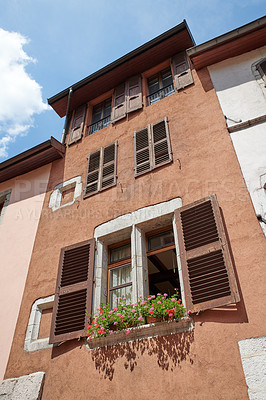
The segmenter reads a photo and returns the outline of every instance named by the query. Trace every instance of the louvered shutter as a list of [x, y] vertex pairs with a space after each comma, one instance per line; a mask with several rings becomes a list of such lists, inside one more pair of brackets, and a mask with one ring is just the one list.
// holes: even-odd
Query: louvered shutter
[[134, 152], [135, 162], [134, 160], [135, 168], [135, 176], [138, 176], [151, 170], [152, 169], [151, 162], [151, 145], [149, 132], [150, 130], [150, 126], [147, 126], [147, 127], [141, 130], [134, 132]]
[[99, 191], [100, 185], [100, 179], [101, 173], [100, 169], [101, 161], [101, 150], [98, 150], [88, 155], [87, 173], [86, 184], [84, 191], [84, 197], [91, 195]]
[[240, 301], [233, 269], [219, 206], [215, 194], [209, 197], [183, 207], [175, 211], [175, 216], [177, 228], [181, 259], [181, 265], [184, 285], [186, 306], [189, 311], [196, 312]]
[[127, 113], [137, 110], [141, 108], [142, 108], [142, 91], [141, 76], [139, 75], [140, 76], [135, 76], [130, 78], [126, 83], [127, 103]]
[[95, 243], [94, 238], [90, 240], [61, 249], [61, 252], [57, 280], [51, 328], [49, 343], [55, 343], [81, 337], [86, 335], [88, 320], [86, 312], [91, 313], [92, 307], [93, 270], [94, 264], [94, 251]]
[[168, 163], [172, 161], [172, 157], [170, 141], [169, 133], [168, 129], [167, 118], [164, 119], [152, 125], [151, 126], [152, 145], [153, 151], [153, 166], [154, 168], [161, 165]]
[[126, 102], [125, 83], [122, 84], [115, 88], [114, 93], [113, 99], [112, 118], [111, 122], [113, 123], [125, 117], [126, 115]]
[[117, 140], [116, 142], [110, 145], [105, 148], [103, 148], [102, 165], [101, 187], [99, 188], [102, 190], [109, 187], [114, 186], [116, 183], [116, 179], [117, 149]]
[[84, 123], [86, 112], [86, 104], [84, 104], [76, 109], [74, 115], [74, 117], [72, 123], [70, 133], [68, 144], [69, 145], [81, 139], [83, 131]]
[[176, 89], [179, 90], [193, 83], [193, 79], [188, 59], [187, 58], [186, 52], [185, 51], [177, 54], [173, 57], [172, 62], [173, 70], [175, 79]]

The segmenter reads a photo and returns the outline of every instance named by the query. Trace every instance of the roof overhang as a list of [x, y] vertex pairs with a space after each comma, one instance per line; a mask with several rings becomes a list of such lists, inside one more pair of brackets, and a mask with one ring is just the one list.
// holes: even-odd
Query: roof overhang
[[[186, 49], [194, 45], [195, 43], [185, 20], [183, 22], [143, 45], [80, 81], [71, 86], [73, 91], [71, 101], [70, 112], [78, 106], [87, 102], [114, 88], [131, 76], [145, 71], [158, 64], [177, 53]], [[48, 99], [48, 103], [57, 113], [61, 117], [66, 115], [68, 95], [70, 87]]]
[[186, 51], [191, 60], [196, 70], [197, 70], [232, 57], [240, 55], [244, 53], [266, 45], [266, 18], [265, 16], [241, 27], [202, 44], [191, 48]]
[[52, 136], [50, 139], [36, 146], [5, 161], [0, 164], [0, 183], [36, 169], [42, 166], [50, 163], [56, 160], [64, 157], [65, 151], [65, 146], [54, 138]]

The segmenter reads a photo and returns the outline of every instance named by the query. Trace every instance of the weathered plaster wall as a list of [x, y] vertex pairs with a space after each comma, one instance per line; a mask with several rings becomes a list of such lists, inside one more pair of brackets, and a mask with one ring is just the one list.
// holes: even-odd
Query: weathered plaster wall
[[[257, 79], [252, 70], [252, 65], [266, 56], [266, 45], [265, 47], [249, 52], [243, 55], [225, 60], [209, 67], [210, 75], [212, 80], [223, 112], [227, 117], [244, 122], [254, 118], [262, 116], [266, 114], [266, 89], [262, 79]], [[256, 212], [266, 219], [266, 190], [262, 188], [266, 180], [266, 158], [264, 149], [266, 148], [266, 122], [259, 124], [231, 133], [231, 137], [241, 168], [242, 172]], [[233, 126], [237, 123], [227, 119], [228, 126]], [[266, 236], [266, 226], [262, 221], [261, 226]]]
[[48, 182], [51, 165], [47, 165], [29, 173], [0, 184], [0, 193], [8, 189], [12, 190], [10, 200], [0, 225], [0, 252], [1, 256], [0, 269], [1, 274], [0, 285], [0, 324], [1, 328], [0, 333], [0, 382], [3, 378], [12, 342], [25, 284], [36, 233]]
[[[249, 399], [238, 347], [238, 341], [254, 336], [263, 336], [264, 329], [261, 303], [265, 302], [265, 291], [260, 283], [265, 266], [265, 240], [254, 214], [229, 134], [207, 71], [201, 71], [200, 78], [194, 73], [195, 85], [128, 116], [128, 118], [82, 139], [82, 141], [68, 148], [65, 161], [58, 161], [53, 164], [43, 210], [34, 247], [20, 314], [5, 378], [23, 375], [41, 370], [46, 373], [42, 400], [66, 399], [94, 400], [105, 397], [119, 399], [172, 399], [173, 395], [188, 400], [231, 399], [241, 400]], [[180, 197], [184, 206], [212, 193], [216, 193], [223, 213], [231, 243], [241, 296], [241, 303], [205, 312], [195, 317], [195, 329], [189, 332], [131, 343], [107, 349], [88, 351], [82, 341], [70, 341], [53, 348], [29, 353], [23, 349], [32, 304], [38, 299], [54, 294], [60, 251], [62, 247], [93, 237], [95, 227], [116, 217], [150, 205]], [[84, 186], [86, 170], [86, 159], [89, 152], [111, 143], [118, 138], [118, 185], [86, 199], [77, 198], [73, 205], [52, 212], [48, 207], [50, 195], [55, 186], [73, 177], [80, 176]], [[136, 179], [134, 177], [133, 132], [166, 116], [168, 117], [171, 142], [174, 162]]]

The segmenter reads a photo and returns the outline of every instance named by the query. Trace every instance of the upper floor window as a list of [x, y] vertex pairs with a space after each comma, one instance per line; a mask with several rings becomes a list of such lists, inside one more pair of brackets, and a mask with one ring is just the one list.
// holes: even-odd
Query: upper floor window
[[88, 128], [88, 133], [89, 135], [93, 133], [110, 125], [111, 118], [111, 114], [112, 98], [108, 98], [108, 99], [99, 104], [98, 104], [93, 107], [91, 123]]
[[115, 142], [106, 147], [101, 147], [100, 149], [89, 154], [88, 158], [87, 173], [86, 183], [84, 193], [84, 197], [87, 197], [112, 186], [116, 185], [116, 181], [117, 151], [117, 140]]
[[265, 58], [262, 60], [258, 63], [257, 62], [256, 68], [260, 74], [260, 75], [263, 80], [266, 86], [266, 58]]
[[172, 75], [171, 69], [170, 67], [154, 75], [148, 79], [148, 104], [150, 105], [158, 101], [163, 98], [168, 96], [174, 92], [173, 78]]

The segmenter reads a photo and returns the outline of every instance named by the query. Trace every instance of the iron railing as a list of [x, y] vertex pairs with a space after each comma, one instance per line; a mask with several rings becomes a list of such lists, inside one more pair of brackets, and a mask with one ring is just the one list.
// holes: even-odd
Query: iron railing
[[112, 116], [109, 116], [100, 120], [95, 123], [88, 126], [88, 135], [90, 135], [110, 125], [111, 117]]
[[174, 87], [173, 83], [169, 85], [161, 89], [160, 89], [152, 94], [147, 96], [148, 102], [149, 106], [150, 105], [162, 99], [163, 98], [168, 96], [174, 93]]

